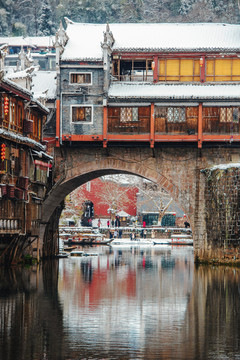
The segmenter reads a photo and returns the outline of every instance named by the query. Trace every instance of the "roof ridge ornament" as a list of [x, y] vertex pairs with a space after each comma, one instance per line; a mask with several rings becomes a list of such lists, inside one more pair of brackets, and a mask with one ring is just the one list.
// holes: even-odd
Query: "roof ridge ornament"
[[106, 36], [106, 41], [110, 47], [112, 47], [115, 41], [114, 37], [113, 36], [112, 31], [110, 31], [110, 27], [108, 22], [107, 21], [106, 28], [106, 32], [104, 32], [104, 43], [105, 41], [105, 34]]
[[66, 44], [68, 40], [69, 39], [65, 30], [63, 26], [62, 21], [60, 21], [60, 25], [58, 31], [56, 32], [55, 39], [55, 46], [58, 45], [62, 47], [64, 47]]

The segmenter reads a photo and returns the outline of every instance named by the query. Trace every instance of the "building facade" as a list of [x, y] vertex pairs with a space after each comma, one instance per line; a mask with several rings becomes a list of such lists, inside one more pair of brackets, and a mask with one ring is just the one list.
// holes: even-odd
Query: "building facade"
[[115, 24], [106, 25], [74, 23], [68, 20], [66, 32], [61, 26], [56, 36], [56, 59], [58, 78], [58, 92], [56, 130], [57, 145], [70, 145], [74, 142], [83, 142], [100, 143], [105, 147], [115, 143], [135, 142], [147, 144], [151, 147], [177, 142], [200, 148], [209, 144], [240, 143], [239, 126], [240, 110], [240, 25], [218, 24]]
[[11, 262], [20, 257], [27, 250], [31, 253], [35, 250], [34, 256], [39, 257], [38, 246], [40, 219], [41, 221], [41, 205], [45, 195], [48, 186], [51, 182], [52, 161], [52, 157], [47, 154], [45, 146], [42, 143], [42, 129], [44, 120], [48, 113], [48, 109], [33, 97], [30, 91], [5, 78], [1, 78], [0, 83], [0, 148], [1, 152], [0, 169], [0, 262], [10, 261]]

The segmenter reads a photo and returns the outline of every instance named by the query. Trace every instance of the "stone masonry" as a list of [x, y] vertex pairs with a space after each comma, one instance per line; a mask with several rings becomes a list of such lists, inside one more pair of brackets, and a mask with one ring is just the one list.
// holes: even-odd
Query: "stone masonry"
[[98, 145], [94, 146], [84, 147], [55, 148], [55, 184], [50, 192], [47, 196], [43, 205], [42, 230], [42, 240], [44, 235], [45, 229], [56, 209], [68, 194], [76, 188], [84, 183], [102, 175], [122, 173], [138, 175], [154, 182], [167, 191], [179, 205], [183, 210], [191, 224], [193, 232], [195, 257], [198, 261], [206, 259], [206, 254], [210, 253], [211, 243], [207, 241], [209, 240], [212, 232], [207, 229], [212, 227], [209, 217], [206, 215], [212, 213], [206, 208], [210, 206], [208, 194], [209, 185], [206, 181], [206, 177], [205, 172], [200, 171], [213, 166], [234, 162], [239, 158], [238, 149], [221, 147], [217, 148], [200, 149], [184, 147], [158, 147], [153, 150], [147, 147], [138, 146], [134, 147], [109, 147], [105, 149]]

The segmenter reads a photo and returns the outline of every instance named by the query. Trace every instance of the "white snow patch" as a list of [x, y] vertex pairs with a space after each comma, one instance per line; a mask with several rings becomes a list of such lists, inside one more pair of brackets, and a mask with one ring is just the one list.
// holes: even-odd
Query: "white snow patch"
[[183, 98], [192, 99], [240, 99], [240, 84], [206, 84], [208, 83], [200, 84], [164, 84], [160, 83], [156, 84], [144, 83], [138, 83], [134, 82], [128, 83], [120, 82], [122, 83], [114, 83], [110, 85], [109, 92], [109, 99], [114, 98], [120, 98], [124, 99], [135, 98], [147, 98], [172, 99], [185, 99]]
[[32, 89], [33, 93], [36, 98], [43, 97], [47, 98], [48, 99], [54, 99], [56, 96], [56, 72], [52, 71], [39, 71], [34, 74], [34, 75], [32, 79]]
[[232, 168], [240, 168], [240, 163], [227, 163], [229, 164], [224, 164], [216, 165], [208, 169], [209, 170], [213, 171], [216, 170], [224, 170]]

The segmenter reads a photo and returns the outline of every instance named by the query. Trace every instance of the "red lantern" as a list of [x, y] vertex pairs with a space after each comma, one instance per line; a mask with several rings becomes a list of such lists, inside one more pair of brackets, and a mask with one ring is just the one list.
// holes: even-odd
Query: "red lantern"
[[4, 115], [7, 115], [9, 111], [9, 100], [6, 96], [4, 99]]
[[1, 160], [4, 161], [6, 157], [6, 152], [5, 154], [6, 148], [5, 150], [6, 146], [5, 144], [1, 144], [1, 153], [0, 157], [1, 155]]

